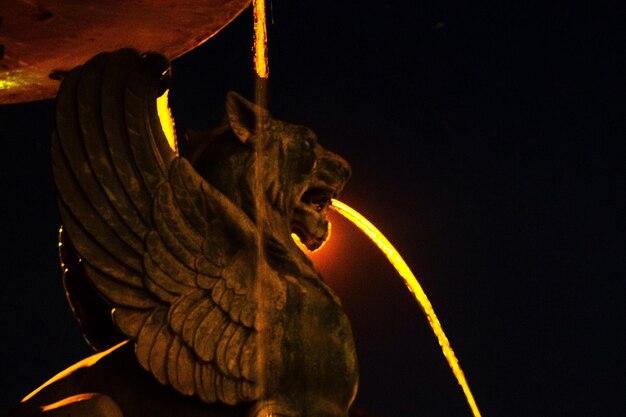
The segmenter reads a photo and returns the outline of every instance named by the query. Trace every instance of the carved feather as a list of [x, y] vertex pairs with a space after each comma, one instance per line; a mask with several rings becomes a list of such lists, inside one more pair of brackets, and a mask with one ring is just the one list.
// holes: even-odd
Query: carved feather
[[52, 141], [52, 167], [57, 186], [60, 214], [69, 236], [82, 260], [88, 278], [111, 305], [114, 324], [135, 343], [138, 362], [159, 381], [186, 395], [196, 395], [204, 401], [230, 404], [257, 399], [260, 394], [253, 389], [256, 345], [254, 322], [260, 312], [253, 299], [252, 262], [256, 253], [255, 238], [256, 228], [250, 218], [198, 174], [189, 163], [171, 149], [163, 133], [156, 109], [156, 100], [161, 91], [162, 77], [168, 77], [169, 63], [164, 57], [154, 54], [140, 56], [136, 51], [124, 50], [97, 56], [83, 66], [75, 69], [65, 78], [58, 95], [55, 132]]

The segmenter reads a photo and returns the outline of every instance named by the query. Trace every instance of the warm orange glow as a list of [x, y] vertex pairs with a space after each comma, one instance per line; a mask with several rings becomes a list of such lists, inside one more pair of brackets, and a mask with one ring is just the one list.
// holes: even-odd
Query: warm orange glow
[[106, 356], [113, 351], [128, 343], [128, 341], [124, 341], [105, 351], [93, 355], [84, 359], [59, 373], [22, 399], [21, 402], [24, 403], [48, 386], [60, 380], [65, 378], [74, 372], [81, 368], [84, 368], [92, 366], [98, 362], [102, 358]]
[[265, 79], [268, 78], [269, 73], [267, 51], [267, 36], [266, 21], [265, 0], [253, 0], [254, 22], [254, 30], [255, 34], [254, 41], [254, 58], [255, 70], [258, 76]]
[[404, 280], [409, 290], [415, 297], [425, 314], [429, 323], [435, 334], [442, 349], [444, 355], [451, 369], [462, 389], [467, 399], [467, 401], [475, 417], [479, 417], [480, 413], [478, 409], [463, 372], [460, 367], [459, 363], [447, 337], [444, 332], [431, 304], [421, 286], [408, 266], [394, 247], [377, 228], [361, 215], [353, 209], [338, 200], [332, 199], [332, 207], [339, 213], [354, 224], [370, 238], [382, 251]]
[[[41, 407], [39, 411], [44, 412], [50, 411], [72, 404], [78, 403], [82, 401], [87, 401], [93, 399], [96, 394], [92, 393], [82, 393], [84, 394], [79, 394], [72, 396], [66, 398], [57, 402]], [[69, 412], [67, 415], [70, 416]]]

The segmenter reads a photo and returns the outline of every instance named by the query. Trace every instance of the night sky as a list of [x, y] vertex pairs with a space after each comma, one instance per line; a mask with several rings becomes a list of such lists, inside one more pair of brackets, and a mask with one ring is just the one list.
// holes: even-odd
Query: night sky
[[[374, 1], [358, 2], [274, 0], [269, 31], [270, 72], [269, 107], [275, 118], [312, 127], [325, 147], [347, 158], [354, 171], [341, 199], [366, 215], [397, 246], [428, 294], [456, 352], [483, 416], [626, 416], [626, 375], [624, 371], [624, 225], [625, 153], [623, 149], [626, 107], [624, 36], [616, 2], [584, 8], [569, 2], [487, 1]], [[5, 159], [0, 165], [2, 241], [0, 413], [51, 376], [90, 353], [65, 303], [56, 254], [57, 217], [48, 159], [53, 101], [0, 107], [0, 131]], [[334, 215], [334, 237], [319, 256], [319, 269], [341, 298], [353, 325], [362, 374], [356, 404], [386, 417], [467, 416], [471, 414], [420, 309], [382, 255], [346, 221]], [[254, 98], [251, 61], [252, 17], [247, 11], [207, 43], [173, 62], [171, 102], [179, 133], [188, 128], [209, 128], [222, 118], [226, 91], [233, 90]]]

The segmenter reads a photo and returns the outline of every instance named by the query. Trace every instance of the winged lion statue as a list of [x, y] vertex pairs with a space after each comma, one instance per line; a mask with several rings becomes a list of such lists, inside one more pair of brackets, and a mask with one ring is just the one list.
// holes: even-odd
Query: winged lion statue
[[[232, 92], [227, 96], [225, 121], [211, 132], [193, 134], [188, 158], [182, 157], [166, 137], [158, 114], [157, 100], [167, 88], [171, 65], [162, 55], [122, 50], [98, 55], [66, 76], [57, 97], [56, 124], [52, 139], [52, 169], [58, 192], [58, 204], [66, 240], [75, 248], [80, 280], [106, 303], [106, 316], [122, 341], [63, 371], [24, 399], [15, 415], [134, 417], [153, 416], [346, 417], [357, 390], [357, 362], [350, 324], [337, 298], [313, 264], [292, 239], [292, 232], [310, 249], [316, 248], [327, 238], [329, 203], [342, 189], [351, 172], [346, 161], [321, 147], [311, 129], [274, 120], [267, 111]], [[81, 299], [68, 288], [69, 300]]]

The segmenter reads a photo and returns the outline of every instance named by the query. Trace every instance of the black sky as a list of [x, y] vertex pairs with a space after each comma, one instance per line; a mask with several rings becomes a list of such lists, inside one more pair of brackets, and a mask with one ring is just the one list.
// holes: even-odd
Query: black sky
[[[344, 156], [353, 166], [353, 176], [341, 198], [367, 215], [397, 246], [425, 288], [457, 353], [484, 416], [626, 416], [624, 360], [624, 195], [625, 71], [623, 21], [615, 1], [584, 7], [569, 2], [455, 1], [384, 1], [350, 2], [274, 0], [269, 31], [270, 71], [270, 109], [276, 118], [313, 127], [324, 146]], [[53, 102], [0, 106], [0, 134], [6, 160], [1, 165], [2, 272], [0, 366], [1, 412], [49, 377], [89, 353], [65, 304], [56, 257], [57, 218], [48, 162], [48, 145]], [[389, 266], [369, 243], [339, 219], [335, 219], [342, 244], [332, 256], [343, 259], [344, 268], [320, 265], [330, 285], [336, 288], [353, 323], [362, 372], [358, 404], [388, 417], [471, 415], [421, 313]], [[225, 93], [231, 89], [253, 98], [251, 59], [251, 16], [248, 11], [203, 46], [174, 61], [171, 102], [178, 129], [213, 126], [222, 116]]]

